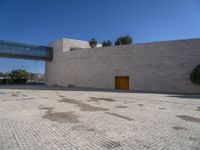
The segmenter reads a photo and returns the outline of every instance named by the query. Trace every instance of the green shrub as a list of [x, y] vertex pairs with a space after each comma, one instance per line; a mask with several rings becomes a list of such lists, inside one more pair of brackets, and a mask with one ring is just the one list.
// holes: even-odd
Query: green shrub
[[29, 73], [25, 70], [19, 69], [17, 70], [15, 70], [11, 71], [10, 75], [12, 82], [18, 84], [22, 84], [26, 83], [29, 77]]
[[192, 82], [193, 83], [199, 85], [200, 85], [200, 65], [197, 65], [194, 69], [190, 76], [190, 78]]
[[7, 79], [3, 78], [5, 79], [0, 79], [0, 84], [5, 84], [10, 83], [10, 79]]

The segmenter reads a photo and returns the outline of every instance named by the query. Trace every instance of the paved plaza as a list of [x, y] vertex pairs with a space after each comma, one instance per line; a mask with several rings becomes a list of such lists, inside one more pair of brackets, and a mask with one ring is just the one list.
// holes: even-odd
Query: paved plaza
[[43, 86], [21, 86], [17, 87], [11, 86], [0, 86], [0, 150], [97, 150], [108, 150], [112, 149], [123, 150], [157, 150], [161, 149], [166, 150], [200, 150], [200, 96], [196, 95], [153, 94], [143, 93], [132, 93], [108, 91], [98, 91], [55, 88], [50, 88]]

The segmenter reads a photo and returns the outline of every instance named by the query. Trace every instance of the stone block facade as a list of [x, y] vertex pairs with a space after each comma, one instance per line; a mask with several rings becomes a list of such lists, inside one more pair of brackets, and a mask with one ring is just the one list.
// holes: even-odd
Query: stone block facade
[[200, 87], [191, 83], [190, 78], [190, 74], [196, 65], [200, 64], [200, 39], [184, 40], [161, 42], [157, 42], [141, 44], [119, 46], [105, 47], [89, 48], [88, 42], [66, 39], [60, 39], [48, 45], [54, 48], [54, 57], [52, 62], [46, 62], [46, 84], [50, 86], [57, 85], [66, 87], [70, 85], [77, 87], [81, 87], [105, 89], [115, 89], [115, 76], [129, 76], [130, 80], [130, 91], [149, 92], [159, 92], [182, 93], [200, 93]]

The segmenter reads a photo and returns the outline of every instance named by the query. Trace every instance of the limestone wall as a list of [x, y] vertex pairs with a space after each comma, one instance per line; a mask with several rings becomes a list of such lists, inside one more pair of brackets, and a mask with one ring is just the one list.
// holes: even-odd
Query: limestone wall
[[[96, 88], [111, 89], [115, 89], [115, 76], [130, 76], [130, 89], [134, 91], [159, 92], [188, 93], [200, 93], [200, 86], [193, 85], [189, 78], [191, 72], [197, 64], [200, 64], [200, 39], [186, 40], [140, 44], [99, 48], [95, 48], [91, 49], [87, 47], [89, 43], [82, 43], [78, 41], [72, 42], [71, 43], [66, 39], [60, 39], [48, 45], [54, 47], [54, 58], [52, 62], [46, 62], [46, 84], [51, 86], [52, 85], [66, 86], [71, 85], [78, 87], [85, 87]], [[81, 46], [81, 48], [86, 48], [88, 49], [84, 49], [69, 51], [70, 46], [75, 47]]]

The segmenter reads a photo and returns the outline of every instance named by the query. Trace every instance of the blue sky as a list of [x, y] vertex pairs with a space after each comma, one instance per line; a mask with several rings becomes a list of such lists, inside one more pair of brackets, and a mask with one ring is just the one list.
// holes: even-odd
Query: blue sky
[[[62, 37], [75, 38], [75, 39], [88, 40], [94, 37], [100, 42], [109, 39], [114, 41], [117, 37], [125, 34], [129, 34], [133, 37], [134, 43], [141, 43], [145, 42], [193, 38], [200, 38], [200, 0], [122, 0], [0, 0], [0, 39], [5, 40], [17, 41], [22, 42], [40, 45], [45, 45], [54, 40]], [[4, 71], [4, 72], [19, 68], [23, 68], [33, 72], [35, 71], [35, 62], [25, 60], [0, 58], [0, 71]], [[37, 72], [44, 72], [44, 62], [38, 62], [36, 64], [36, 68]]]

